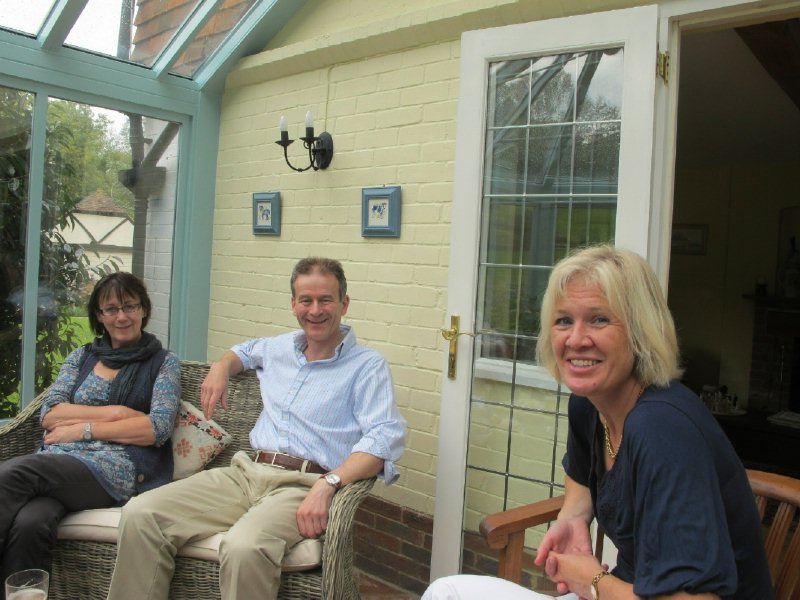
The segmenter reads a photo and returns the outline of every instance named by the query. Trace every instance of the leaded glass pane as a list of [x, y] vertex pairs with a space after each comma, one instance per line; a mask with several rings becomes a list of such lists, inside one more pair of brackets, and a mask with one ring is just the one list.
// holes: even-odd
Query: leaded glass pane
[[[471, 532], [485, 513], [557, 494], [564, 478], [561, 460], [564, 453], [567, 432], [565, 395], [536, 363], [535, 353], [542, 297], [553, 265], [575, 248], [598, 242], [614, 242], [618, 185], [623, 51], [614, 48], [496, 62], [489, 71], [477, 319], [470, 411], [465, 529]], [[526, 545], [540, 539], [542, 531], [532, 531], [526, 538]]]

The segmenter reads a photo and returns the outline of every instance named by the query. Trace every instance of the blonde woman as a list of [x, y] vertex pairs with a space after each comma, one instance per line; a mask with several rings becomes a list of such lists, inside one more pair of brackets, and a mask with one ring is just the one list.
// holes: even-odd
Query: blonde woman
[[[633, 252], [599, 245], [577, 252], [558, 263], [552, 272], [542, 306], [537, 358], [570, 392], [568, 445], [563, 462], [566, 474], [564, 507], [539, 546], [536, 561], [558, 585], [558, 592], [596, 600], [618, 600], [635, 598], [770, 600], [774, 598], [755, 505], [744, 468], [721, 429], [696, 395], [681, 384], [675, 327], [657, 279], [646, 261]], [[510, 583], [486, 577], [456, 576], [435, 582], [423, 598], [427, 600], [483, 598], [538, 598], [542, 596]], [[589, 525], [594, 518], [618, 549], [617, 565], [610, 572], [592, 555]]]

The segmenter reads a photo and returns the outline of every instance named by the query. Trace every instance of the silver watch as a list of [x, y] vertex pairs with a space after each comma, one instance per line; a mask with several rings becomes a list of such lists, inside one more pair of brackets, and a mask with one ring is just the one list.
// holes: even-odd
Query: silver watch
[[338, 474], [331, 472], [322, 475], [326, 482], [337, 490], [341, 489], [342, 483], [341, 479]]
[[87, 422], [85, 425], [83, 436], [83, 440], [88, 442], [93, 440], [92, 432], [91, 427], [91, 423]]

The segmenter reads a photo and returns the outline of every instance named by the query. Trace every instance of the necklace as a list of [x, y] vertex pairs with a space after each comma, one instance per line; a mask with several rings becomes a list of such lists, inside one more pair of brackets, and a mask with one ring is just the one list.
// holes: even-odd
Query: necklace
[[[601, 419], [601, 423], [603, 427], [604, 431], [604, 437], [605, 447], [607, 452], [609, 456], [612, 460], [616, 460], [618, 454], [621, 447], [622, 441], [622, 436], [620, 436], [620, 446], [615, 450], [612, 445], [609, 431], [608, 427], [605, 421]], [[642, 386], [639, 391], [636, 401], [640, 399], [645, 389], [645, 386]]]

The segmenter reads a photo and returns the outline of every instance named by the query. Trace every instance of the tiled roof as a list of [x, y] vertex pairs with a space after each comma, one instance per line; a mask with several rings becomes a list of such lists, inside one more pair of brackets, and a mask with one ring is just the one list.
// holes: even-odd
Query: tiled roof
[[83, 213], [102, 214], [104, 215], [126, 217], [125, 211], [109, 197], [99, 190], [86, 197], [76, 205], [76, 211]]

